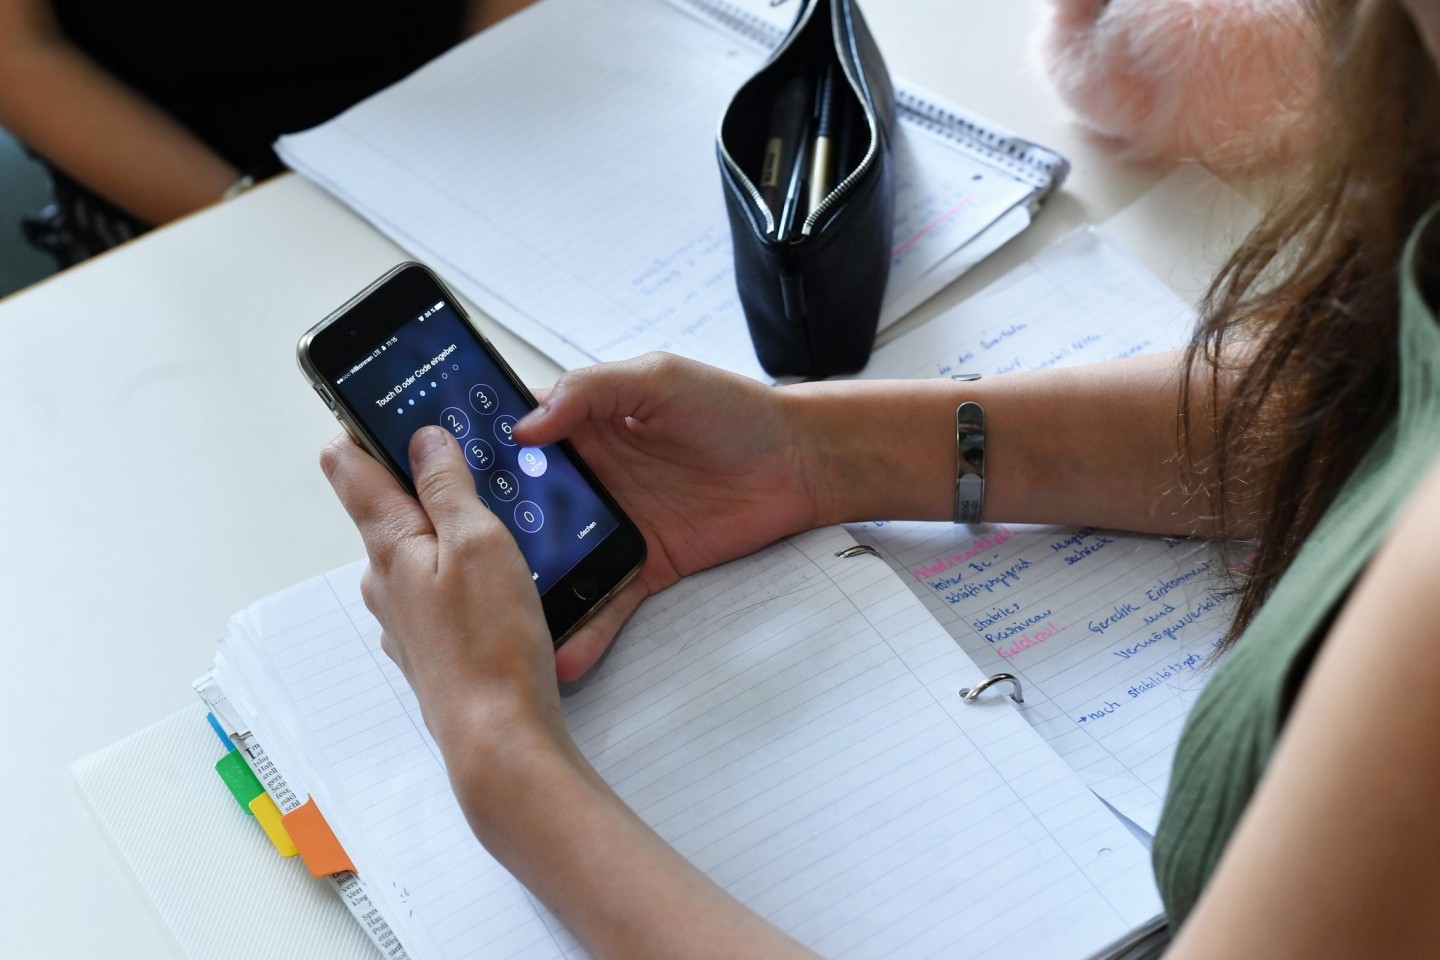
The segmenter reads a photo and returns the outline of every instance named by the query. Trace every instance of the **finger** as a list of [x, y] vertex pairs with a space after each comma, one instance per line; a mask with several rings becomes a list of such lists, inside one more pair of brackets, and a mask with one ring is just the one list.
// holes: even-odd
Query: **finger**
[[473, 475], [454, 437], [444, 428], [432, 425], [421, 428], [412, 436], [409, 451], [413, 476], [420, 503], [441, 540], [453, 543], [470, 534], [483, 523], [488, 512], [479, 501]]
[[648, 588], [638, 576], [608, 601], [556, 651], [556, 671], [558, 681], [567, 683], [578, 679], [593, 667], [613, 641], [620, 629], [648, 594]]
[[526, 415], [514, 428], [515, 438], [524, 444], [538, 446], [565, 438], [584, 422], [613, 420], [624, 416], [643, 420], [674, 395], [676, 385], [695, 373], [690, 368], [700, 369], [702, 365], [667, 354], [653, 353], [635, 359], [598, 365], [568, 372], [562, 376], [537, 409]]
[[378, 562], [387, 557], [402, 542], [410, 538], [433, 534], [433, 526], [419, 503], [405, 491], [387, 469], [345, 433], [330, 442], [321, 453], [321, 467], [345, 510], [357, 527], [371, 559]]

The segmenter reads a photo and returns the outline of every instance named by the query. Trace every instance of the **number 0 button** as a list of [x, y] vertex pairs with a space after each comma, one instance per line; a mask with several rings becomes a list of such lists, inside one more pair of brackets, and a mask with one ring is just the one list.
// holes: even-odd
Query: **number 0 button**
[[530, 501], [522, 501], [516, 505], [514, 513], [516, 524], [522, 531], [529, 533], [537, 533], [543, 525], [544, 521], [543, 513], [538, 505]]
[[515, 446], [516, 442], [512, 437], [513, 428], [518, 421], [514, 416], [504, 415], [495, 419], [494, 432], [498, 441], [507, 446]]
[[464, 442], [464, 450], [467, 461], [474, 470], [485, 471], [493, 467], [495, 460], [493, 448], [485, 441], [477, 437]]
[[489, 483], [491, 493], [498, 499], [505, 502], [513, 501], [518, 495], [517, 479], [510, 471], [500, 470], [491, 476]]
[[472, 386], [469, 392], [469, 402], [473, 409], [482, 415], [488, 416], [494, 414], [497, 408], [496, 392], [488, 385], [483, 383]]
[[448, 429], [457, 440], [463, 438], [470, 432], [470, 424], [467, 414], [458, 407], [448, 407], [443, 410], [440, 417], [440, 425]]

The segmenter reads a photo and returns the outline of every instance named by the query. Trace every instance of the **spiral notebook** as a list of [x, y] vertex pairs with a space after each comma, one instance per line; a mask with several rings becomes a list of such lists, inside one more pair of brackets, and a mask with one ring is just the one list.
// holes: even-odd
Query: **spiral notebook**
[[[715, 129], [725, 104], [779, 39], [795, 7], [761, 0], [542, 0], [318, 128], [282, 138], [276, 148], [287, 164], [358, 212], [406, 250], [433, 266], [481, 309], [568, 369], [664, 349], [766, 380], [750, 344], [734, 284], [730, 240], [715, 157]], [[1064, 158], [901, 83], [897, 84], [901, 120], [896, 138], [896, 236], [882, 325], [907, 313], [1028, 225], [1032, 208], [1063, 179], [1069, 167]]]

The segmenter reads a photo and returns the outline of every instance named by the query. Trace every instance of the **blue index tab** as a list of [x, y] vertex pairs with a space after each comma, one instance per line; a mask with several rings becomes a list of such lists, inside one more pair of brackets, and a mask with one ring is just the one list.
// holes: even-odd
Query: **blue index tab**
[[235, 745], [231, 740], [228, 734], [212, 712], [207, 712], [206, 718], [210, 726], [220, 739], [222, 743], [227, 751], [235, 749]]

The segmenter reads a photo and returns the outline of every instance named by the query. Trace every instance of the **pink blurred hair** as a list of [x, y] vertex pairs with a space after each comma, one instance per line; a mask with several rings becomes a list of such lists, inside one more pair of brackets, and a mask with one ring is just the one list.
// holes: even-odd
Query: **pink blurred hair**
[[1304, 153], [1310, 140], [1308, 109], [1319, 86], [1320, 48], [1316, 27], [1301, 0], [1052, 0], [1053, 10], [1039, 37], [1038, 54], [1061, 96], [1087, 126], [1118, 143], [1123, 156], [1140, 162], [1195, 158], [1220, 173], [1279, 166]]

